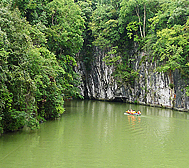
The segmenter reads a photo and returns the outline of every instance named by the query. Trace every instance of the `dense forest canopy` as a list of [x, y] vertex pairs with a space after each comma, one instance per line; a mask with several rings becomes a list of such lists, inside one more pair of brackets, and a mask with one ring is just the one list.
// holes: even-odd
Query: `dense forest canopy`
[[[116, 67], [113, 75], [119, 82], [132, 84], [138, 76], [138, 72], [132, 68], [132, 64], [135, 60], [131, 54], [131, 50], [136, 50], [144, 53], [142, 61], [156, 62], [157, 66], [156, 71], [160, 72], [169, 73], [179, 70], [183, 78], [187, 81], [189, 77], [189, 0], [183, 0], [99, 0], [84, 0], [80, 1], [66, 0], [34, 0], [30, 1], [16, 0], [0, 0], [0, 107], [0, 132], [17, 130], [26, 125], [32, 129], [39, 128], [39, 123], [47, 119], [58, 117], [64, 110], [63, 106], [65, 97], [82, 97], [77, 87], [80, 83], [80, 76], [74, 70], [78, 59], [84, 62], [87, 70], [90, 71], [90, 64], [93, 58], [94, 47], [97, 47], [107, 53], [104, 59], [107, 65], [113, 65]], [[186, 81], [186, 89], [189, 89]]]

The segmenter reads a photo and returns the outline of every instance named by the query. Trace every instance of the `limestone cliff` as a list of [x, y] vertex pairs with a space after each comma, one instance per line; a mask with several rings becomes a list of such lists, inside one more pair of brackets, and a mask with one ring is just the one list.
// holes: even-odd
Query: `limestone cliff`
[[153, 63], [149, 63], [147, 62], [140, 65], [139, 63], [143, 54], [141, 53], [136, 56], [136, 60], [134, 67], [139, 70], [139, 78], [135, 82], [134, 86], [126, 85], [119, 85], [112, 75], [113, 70], [114, 72], [114, 67], [106, 65], [102, 60], [105, 55], [103, 51], [97, 50], [93, 58], [91, 65], [91, 70], [87, 72], [83, 62], [78, 62], [78, 67], [77, 65], [76, 71], [80, 73], [82, 79], [82, 83], [80, 87], [82, 95], [86, 98], [92, 99], [107, 100], [119, 100], [134, 103], [138, 103], [142, 104], [160, 106], [182, 110], [189, 110], [189, 99], [186, 95], [184, 87], [185, 84], [180, 75], [178, 71], [173, 72], [175, 73], [169, 74], [158, 73], [154, 71], [156, 65]]

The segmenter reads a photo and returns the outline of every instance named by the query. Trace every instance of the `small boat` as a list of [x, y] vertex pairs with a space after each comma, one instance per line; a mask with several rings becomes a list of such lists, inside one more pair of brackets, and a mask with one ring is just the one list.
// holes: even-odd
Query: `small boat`
[[131, 110], [127, 110], [129, 111], [125, 111], [127, 112], [123, 114], [137, 115], [137, 116], [141, 115], [141, 112], [139, 110], [138, 112]]

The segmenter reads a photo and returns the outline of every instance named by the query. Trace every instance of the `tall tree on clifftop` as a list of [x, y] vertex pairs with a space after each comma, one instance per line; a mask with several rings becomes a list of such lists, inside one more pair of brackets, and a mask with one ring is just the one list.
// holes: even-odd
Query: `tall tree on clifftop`
[[53, 0], [53, 1], [47, 4], [48, 22], [48, 28], [46, 32], [48, 41], [47, 43], [49, 50], [53, 52], [56, 56], [58, 60], [60, 65], [64, 68], [65, 72], [64, 76], [60, 75], [57, 79], [61, 84], [64, 88], [64, 95], [76, 96], [80, 96], [79, 91], [76, 86], [78, 85], [79, 80], [78, 75], [74, 72], [73, 67], [76, 66], [75, 56], [76, 52], [77, 54], [81, 48], [83, 43], [83, 39], [82, 34], [84, 27], [84, 21], [82, 17], [81, 16], [81, 11], [78, 5], [72, 0]]

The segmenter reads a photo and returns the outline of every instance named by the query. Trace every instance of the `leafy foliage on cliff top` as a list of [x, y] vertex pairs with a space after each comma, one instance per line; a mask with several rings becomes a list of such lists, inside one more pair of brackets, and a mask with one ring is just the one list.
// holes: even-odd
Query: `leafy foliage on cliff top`
[[5, 1], [0, 7], [0, 101], [0, 131], [12, 131], [20, 129], [26, 125], [32, 129], [39, 128], [39, 123], [46, 119], [55, 118], [62, 114], [64, 110], [63, 106], [64, 102], [64, 98], [73, 96], [76, 97], [80, 97], [80, 93], [77, 87], [79, 83], [79, 76], [74, 72], [73, 67], [76, 66], [75, 55], [81, 47], [83, 42], [82, 33], [84, 26], [84, 21], [81, 16], [79, 6], [70, 0], [61, 1], [54, 1], [50, 2], [46, 1], [36, 1], [26, 2], [20, 0], [16, 1]]
[[[143, 62], [147, 60], [156, 62], [157, 67], [156, 71], [167, 73], [165, 72], [171, 73], [176, 70], [179, 70], [184, 78], [188, 79], [189, 76], [188, 63], [189, 44], [188, 33], [189, 1], [185, 0], [157, 0], [153, 1], [139, 0], [123, 0], [118, 2], [120, 5], [116, 6], [114, 1], [109, 4], [105, 1], [97, 3], [96, 8], [93, 13], [92, 17], [91, 28], [94, 38], [93, 44], [102, 48], [106, 52], [106, 56], [105, 60], [107, 64], [116, 60], [117, 56], [116, 54], [111, 54], [111, 58], [107, 53], [117, 46], [117, 52], [120, 57], [119, 62], [120, 62], [119, 66], [115, 66], [114, 76], [118, 79], [118, 78], [124, 83], [134, 82], [134, 81], [137, 76], [137, 71], [132, 66], [133, 62], [136, 62], [136, 59], [139, 52], [143, 52], [142, 58]], [[125, 76], [131, 76], [134, 78], [125, 78]]]
[[74, 71], [74, 67], [77, 66], [77, 61], [83, 61], [87, 70], [90, 71], [91, 63], [94, 59], [94, 48], [99, 47], [105, 54], [104, 60], [108, 66], [114, 66], [114, 70], [113, 74], [116, 80], [123, 84], [129, 84], [133, 85], [138, 75], [138, 70], [133, 67], [139, 52], [143, 52], [142, 60], [155, 62], [157, 66], [156, 71], [171, 73], [176, 70], [179, 70], [186, 81], [186, 87], [189, 91], [187, 84], [189, 74], [189, 0], [115, 0], [111, 1], [107, 0], [83, 0], [75, 2], [72, 0], [35, 0], [31, 1], [15, 0], [0, 0], [1, 3], [0, 8], [0, 132], [17, 130], [26, 125], [32, 129], [38, 128], [40, 122], [46, 119], [58, 117], [64, 110], [63, 106], [64, 102], [63, 99], [67, 97], [81, 97], [79, 89], [77, 87], [80, 82], [80, 76]]

